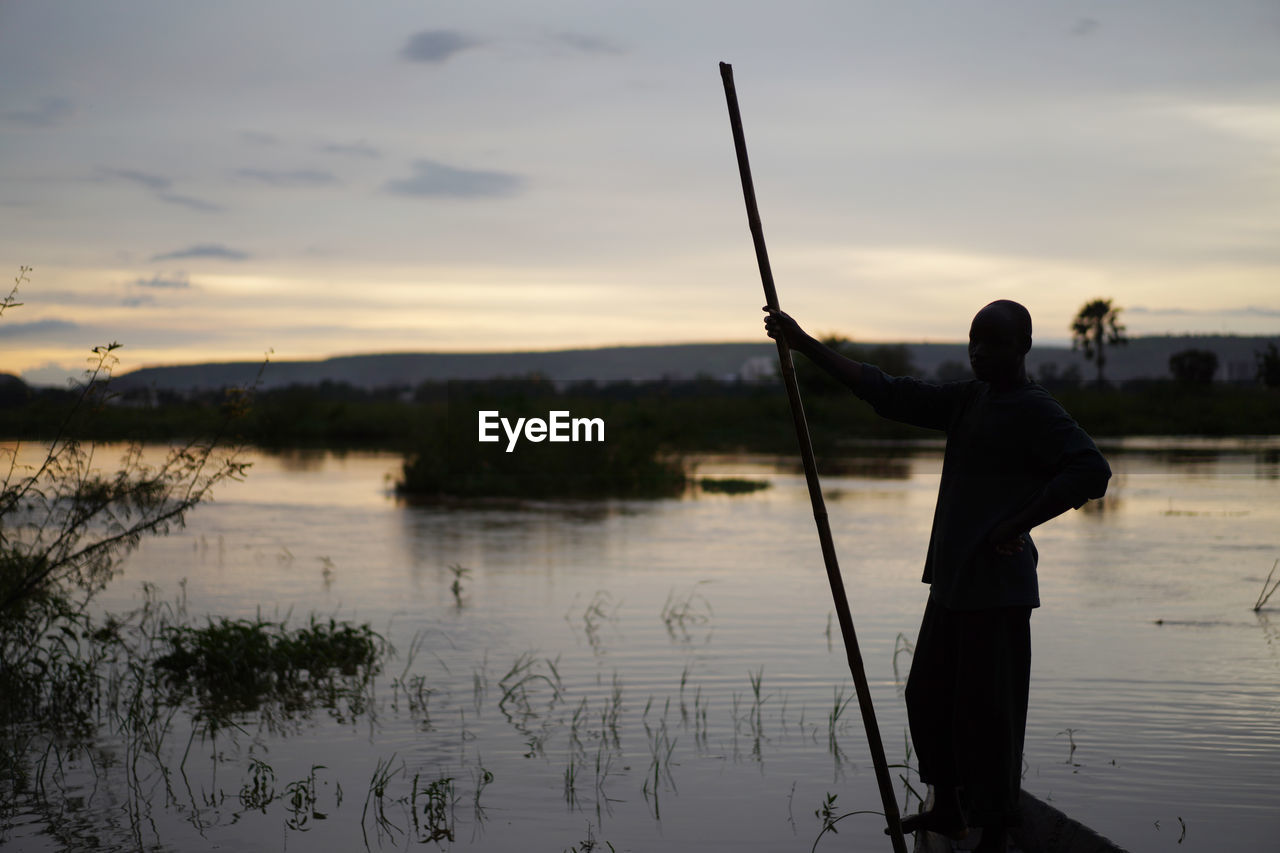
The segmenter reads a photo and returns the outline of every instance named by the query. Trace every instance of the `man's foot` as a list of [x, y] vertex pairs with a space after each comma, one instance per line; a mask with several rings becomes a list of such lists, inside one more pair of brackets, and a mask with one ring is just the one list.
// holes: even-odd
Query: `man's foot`
[[[944, 812], [936, 809], [911, 815], [902, 819], [901, 826], [904, 835], [924, 831], [935, 833], [952, 840], [960, 840], [968, 836], [968, 829], [961, 814]], [[889, 834], [887, 827], [884, 833]]]

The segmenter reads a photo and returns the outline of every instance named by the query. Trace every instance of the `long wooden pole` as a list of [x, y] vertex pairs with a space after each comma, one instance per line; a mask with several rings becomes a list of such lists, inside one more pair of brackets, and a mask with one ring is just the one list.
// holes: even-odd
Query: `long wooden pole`
[[[828, 517], [820, 486], [812, 445], [790, 350], [785, 340], [777, 341], [781, 370], [790, 405], [826, 570], [867, 737], [889, 832], [895, 853], [906, 853], [907, 849], [901, 827], [900, 816], [892, 785], [848, 602], [832, 539]], [[752, 181], [731, 65], [721, 62], [719, 66], [723, 80], [749, 223], [768, 307], [777, 311], [779, 304], [767, 254]]]

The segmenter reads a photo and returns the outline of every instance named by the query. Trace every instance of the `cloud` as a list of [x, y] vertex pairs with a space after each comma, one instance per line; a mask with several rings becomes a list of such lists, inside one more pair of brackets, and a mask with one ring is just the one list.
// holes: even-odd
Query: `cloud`
[[430, 30], [414, 34], [402, 50], [399, 56], [410, 61], [428, 63], [443, 63], [456, 54], [484, 43], [479, 39], [455, 30]]
[[321, 146], [320, 150], [325, 153], [369, 159], [380, 159], [382, 155], [379, 150], [363, 142], [357, 142], [348, 144], [332, 143]]
[[172, 183], [170, 179], [166, 177], [133, 169], [106, 169], [106, 173], [113, 176], [139, 185], [156, 192], [166, 190]]
[[179, 273], [169, 276], [158, 274], [149, 279], [140, 278], [130, 283], [134, 286], [153, 289], [171, 290], [192, 288], [188, 277], [185, 273]]
[[172, 180], [165, 176], [134, 169], [103, 169], [106, 175], [137, 185], [151, 191], [156, 199], [166, 203], [202, 212], [217, 212], [223, 210], [220, 205], [179, 193], [168, 191], [172, 184]]
[[1096, 19], [1089, 17], [1081, 17], [1076, 20], [1070, 31], [1073, 36], [1084, 37], [1090, 36], [1097, 32], [1101, 27], [1101, 23]]
[[238, 177], [276, 187], [296, 187], [329, 185], [337, 183], [337, 178], [332, 172], [308, 169], [290, 170], [274, 170], [251, 168], [242, 168], [235, 173]]
[[385, 186], [386, 190], [397, 195], [417, 197], [472, 198], [485, 197], [505, 197], [517, 194], [524, 186], [524, 179], [516, 174], [502, 171], [472, 170], [455, 167], [435, 161], [423, 159], [413, 163], [414, 173], [411, 177], [390, 181]]
[[50, 361], [22, 371], [20, 375], [24, 382], [33, 386], [64, 386], [73, 381], [82, 379], [85, 371], [83, 364], [66, 364]]
[[157, 261], [196, 258], [206, 258], [236, 261], [246, 260], [251, 256], [247, 253], [218, 244], [197, 244], [186, 248], [165, 253], [154, 255], [150, 260]]
[[6, 322], [0, 325], [0, 339], [7, 338], [30, 338], [35, 337], [44, 338], [60, 336], [64, 336], [70, 333], [75, 333], [81, 328], [75, 323], [67, 321], [50, 319], [23, 323], [14, 323]]
[[1263, 317], [1267, 318], [1280, 317], [1280, 309], [1260, 306], [1245, 306], [1222, 308], [1201, 309], [1177, 307], [1164, 307], [1134, 306], [1123, 309], [1129, 313], [1151, 316], [1220, 316]]
[[121, 306], [131, 308], [146, 305], [154, 304], [156, 300], [153, 295], [145, 294], [127, 297], [121, 300]]
[[558, 44], [583, 53], [594, 54], [621, 54], [626, 51], [619, 45], [605, 38], [586, 34], [571, 32], [562, 32], [551, 35], [551, 39]]
[[5, 118], [16, 123], [38, 128], [47, 128], [59, 125], [75, 111], [70, 100], [62, 97], [44, 97], [33, 106], [28, 108], [11, 110], [4, 113]]
[[156, 194], [156, 198], [166, 203], [202, 212], [218, 212], [224, 210], [222, 206], [217, 204], [181, 194], [164, 192]]
[[249, 144], [261, 146], [273, 146], [277, 144], [278, 140], [274, 135], [268, 133], [257, 131], [245, 131], [240, 134], [240, 138], [245, 142]]

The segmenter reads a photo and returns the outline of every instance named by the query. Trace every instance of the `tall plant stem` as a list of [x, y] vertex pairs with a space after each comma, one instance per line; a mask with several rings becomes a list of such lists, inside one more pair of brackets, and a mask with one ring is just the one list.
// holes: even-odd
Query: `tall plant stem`
[[[822, 495], [811, 441], [790, 350], [785, 340], [780, 338], [777, 343], [781, 370], [790, 405], [826, 570], [866, 733], [894, 853], [906, 853], [907, 849], [901, 827], [900, 818], [846, 594], [834, 547], [824, 500]], [[723, 62], [719, 65], [724, 86], [749, 223], [768, 307], [777, 311], [779, 304], [768, 258], [754, 191], [731, 66]]]

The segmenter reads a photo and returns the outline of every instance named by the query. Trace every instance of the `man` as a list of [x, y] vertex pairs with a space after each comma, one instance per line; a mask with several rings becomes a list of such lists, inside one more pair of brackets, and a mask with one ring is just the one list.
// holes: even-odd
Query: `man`
[[975, 380], [936, 385], [905, 377], [890, 377], [874, 366], [849, 360], [805, 333], [789, 315], [766, 308], [766, 333], [808, 357], [885, 417], [947, 433], [947, 443], [923, 579], [931, 587], [906, 688], [908, 719], [923, 781], [934, 787], [934, 807], [903, 820], [904, 831], [930, 830], [958, 840], [974, 825], [983, 829], [977, 852], [1002, 851], [1007, 847], [1007, 828], [1016, 825], [1030, 668], [1030, 611], [1039, 605], [1036, 569], [1038, 553], [1028, 533], [1032, 528], [1104, 494], [1111, 471], [1093, 441], [1043, 388], [1029, 381], [1024, 360], [1031, 345], [1031, 316], [1021, 304], [1001, 299], [984, 307], [972, 320], [968, 349]]

